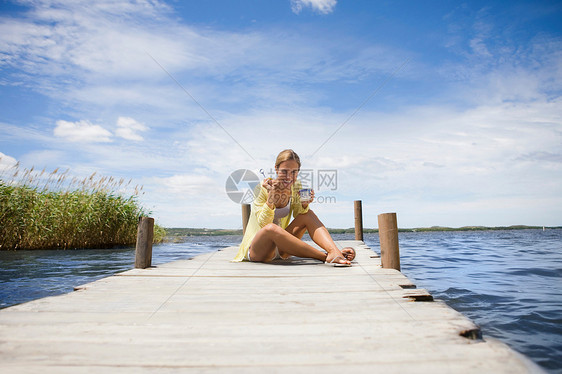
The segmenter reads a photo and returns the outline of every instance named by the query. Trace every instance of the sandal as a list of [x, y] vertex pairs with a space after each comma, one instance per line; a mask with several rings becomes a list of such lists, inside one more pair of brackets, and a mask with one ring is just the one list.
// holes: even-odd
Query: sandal
[[349, 267], [352, 265], [350, 264], [336, 262], [338, 259], [347, 260], [345, 257], [341, 256], [337, 256], [334, 258], [329, 262], [324, 262], [325, 265], [336, 267]]

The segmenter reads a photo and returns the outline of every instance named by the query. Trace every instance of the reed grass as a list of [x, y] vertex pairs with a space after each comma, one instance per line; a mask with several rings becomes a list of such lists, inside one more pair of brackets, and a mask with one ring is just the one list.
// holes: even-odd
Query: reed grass
[[[132, 180], [118, 179], [100, 176], [95, 173], [85, 178], [70, 177], [68, 170], [61, 172], [57, 169], [49, 173], [44, 170], [23, 169], [17, 164], [0, 172], [0, 250], [36, 249], [108, 248], [120, 245], [133, 245], [136, 241], [138, 217], [150, 214], [138, 204], [138, 198], [142, 193], [142, 186], [131, 186]], [[164, 229], [155, 225], [155, 242], [161, 241], [166, 234]]]

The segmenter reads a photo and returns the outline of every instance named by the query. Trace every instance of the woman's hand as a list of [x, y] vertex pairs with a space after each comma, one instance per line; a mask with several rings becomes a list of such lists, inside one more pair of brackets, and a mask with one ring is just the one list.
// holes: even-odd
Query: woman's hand
[[307, 208], [309, 204], [313, 202], [315, 194], [313, 189], [311, 189], [310, 197], [311, 197], [309, 201], [305, 202], [302, 202], [301, 204], [304, 210], [305, 209]]
[[263, 180], [262, 185], [268, 192], [270, 191], [273, 185], [273, 179], [271, 178], [267, 178]]
[[289, 196], [290, 192], [285, 183], [278, 179], [272, 180], [274, 179], [266, 179], [262, 184], [266, 189], [268, 193], [268, 197], [267, 202], [268, 206], [273, 210], [283, 197]]
[[266, 204], [270, 207], [268, 208], [274, 209], [275, 205], [273, 201], [273, 196], [271, 195], [275, 195], [272, 193], [274, 182], [275, 181], [271, 178], [267, 178], [263, 180], [262, 185], [266, 190], [268, 195], [268, 197], [266, 201]]

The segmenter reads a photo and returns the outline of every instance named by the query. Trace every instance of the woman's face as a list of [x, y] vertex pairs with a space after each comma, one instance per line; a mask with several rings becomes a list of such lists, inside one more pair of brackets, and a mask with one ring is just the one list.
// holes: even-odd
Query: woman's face
[[298, 163], [294, 160], [288, 160], [281, 163], [276, 169], [278, 177], [277, 179], [285, 184], [286, 187], [292, 185], [295, 181], [299, 172], [299, 167]]

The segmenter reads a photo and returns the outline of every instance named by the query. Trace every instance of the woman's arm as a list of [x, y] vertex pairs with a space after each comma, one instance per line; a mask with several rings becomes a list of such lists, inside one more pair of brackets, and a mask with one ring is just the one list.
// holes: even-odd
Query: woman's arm
[[[298, 215], [307, 213], [309, 209], [309, 203], [313, 201], [311, 200], [310, 202], [304, 203], [301, 202], [299, 192], [302, 187], [300, 182], [299, 181], [295, 182], [295, 183], [293, 187], [293, 196], [292, 201], [293, 217], [295, 217], [295, 219]], [[313, 196], [313, 191], [311, 195]]]
[[260, 190], [258, 196], [254, 200], [252, 204], [252, 211], [255, 213], [258, 225], [261, 227], [273, 222], [274, 214], [274, 204], [273, 208], [269, 206], [267, 202], [269, 194], [268, 191], [264, 185], [257, 186]]

